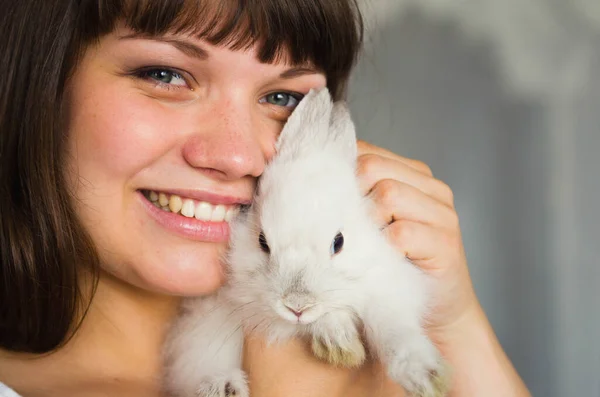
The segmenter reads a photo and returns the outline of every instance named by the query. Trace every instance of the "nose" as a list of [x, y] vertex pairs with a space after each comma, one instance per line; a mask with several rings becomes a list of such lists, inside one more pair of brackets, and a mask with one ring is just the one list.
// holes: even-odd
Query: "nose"
[[309, 296], [297, 294], [288, 294], [283, 298], [282, 302], [286, 309], [292, 313], [298, 318], [309, 309], [315, 305], [314, 300]]
[[297, 317], [300, 318], [301, 316], [308, 307], [296, 308], [291, 307], [287, 305], [286, 304], [286, 308], [291, 312]]
[[249, 176], [256, 177], [261, 175], [265, 167], [267, 159], [271, 156], [273, 141], [260, 127], [258, 118], [253, 115], [252, 105], [241, 100], [226, 99], [217, 101], [202, 113], [202, 117], [197, 118], [197, 132], [188, 138], [183, 148], [183, 156], [186, 162], [193, 167], [207, 171], [221, 179], [228, 180], [235, 180]]

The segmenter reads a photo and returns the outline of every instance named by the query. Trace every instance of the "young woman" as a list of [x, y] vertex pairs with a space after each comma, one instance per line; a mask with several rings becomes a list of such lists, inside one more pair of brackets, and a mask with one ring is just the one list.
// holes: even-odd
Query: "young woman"
[[[0, 30], [0, 255], [0, 381], [24, 396], [160, 396], [160, 350], [166, 327], [175, 315], [180, 297], [212, 294], [223, 282], [220, 259], [229, 237], [228, 221], [240, 206], [250, 203], [255, 183], [273, 152], [274, 140], [296, 105], [311, 88], [328, 87], [336, 99], [342, 99], [362, 39], [360, 16], [354, 0], [254, 0], [250, 2], [203, 0], [20, 0], [3, 5]], [[428, 166], [360, 141], [359, 176], [365, 191], [377, 201], [379, 211], [374, 215], [400, 250], [437, 279], [436, 309], [428, 330], [454, 369], [453, 396], [525, 396], [529, 394], [500, 347], [477, 300], [470, 282], [450, 188], [433, 177]], [[402, 394], [376, 362], [353, 371], [330, 368], [312, 358], [300, 341], [268, 348], [258, 339], [248, 339], [245, 362], [254, 396], [393, 396]], [[155, 195], [169, 211], [159, 210], [148, 199]]]

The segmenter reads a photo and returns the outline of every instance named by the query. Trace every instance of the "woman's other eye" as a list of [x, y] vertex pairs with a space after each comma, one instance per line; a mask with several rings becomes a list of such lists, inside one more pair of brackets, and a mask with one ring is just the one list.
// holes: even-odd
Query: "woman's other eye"
[[303, 95], [297, 93], [281, 92], [276, 92], [268, 94], [259, 100], [260, 103], [265, 103], [277, 106], [289, 108], [295, 108], [303, 97]]
[[182, 74], [174, 70], [166, 68], [152, 68], [150, 69], [144, 69], [140, 70], [135, 73], [136, 77], [156, 83], [158, 86], [169, 89], [170, 88], [177, 88], [188, 87], [188, 84], [186, 80], [182, 75]]

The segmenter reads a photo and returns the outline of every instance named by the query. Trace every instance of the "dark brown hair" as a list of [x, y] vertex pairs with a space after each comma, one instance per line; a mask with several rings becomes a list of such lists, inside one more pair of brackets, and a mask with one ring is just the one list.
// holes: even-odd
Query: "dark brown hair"
[[61, 0], [17, 0], [4, 4], [0, 21], [0, 331], [0, 348], [16, 351], [36, 353], [50, 352], [64, 344], [76, 329], [89, 305], [94, 286], [89, 290], [82, 288], [82, 271], [87, 271], [97, 280], [98, 258], [90, 238], [77, 219], [64, 176], [65, 137], [63, 101], [67, 82], [87, 47], [115, 29], [117, 22], [123, 22], [134, 31], [144, 34], [184, 33], [200, 37], [214, 44], [238, 50], [258, 45], [258, 57], [261, 62], [285, 61], [291, 64], [311, 63], [326, 74], [328, 87], [337, 100], [344, 96], [349, 75], [362, 43], [362, 23], [356, 0]]

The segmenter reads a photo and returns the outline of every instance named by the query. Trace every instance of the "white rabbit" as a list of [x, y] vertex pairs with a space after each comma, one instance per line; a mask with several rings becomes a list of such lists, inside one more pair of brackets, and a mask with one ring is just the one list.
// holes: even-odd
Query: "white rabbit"
[[249, 392], [241, 365], [244, 332], [259, 332], [273, 342], [295, 337], [308, 337], [316, 356], [333, 364], [349, 367], [361, 365], [365, 358], [364, 337], [368, 351], [385, 364], [390, 377], [414, 396], [443, 396], [447, 387], [446, 371], [440, 354], [425, 334], [422, 325], [428, 302], [428, 277], [393, 248], [372, 218], [372, 203], [361, 193], [355, 173], [357, 152], [354, 126], [344, 103], [333, 104], [327, 89], [310, 92], [300, 103], [286, 124], [276, 145], [277, 153], [261, 176], [253, 204], [233, 222], [231, 245], [227, 258], [228, 281], [215, 296], [187, 300], [166, 344], [166, 380], [168, 391], [177, 396], [223, 397], [228, 396], [248, 397]]

